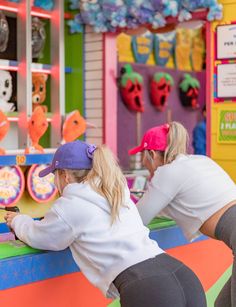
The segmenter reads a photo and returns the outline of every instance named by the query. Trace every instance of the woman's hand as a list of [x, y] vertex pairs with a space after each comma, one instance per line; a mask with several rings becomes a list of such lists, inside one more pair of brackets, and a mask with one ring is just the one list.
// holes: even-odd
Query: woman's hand
[[8, 227], [11, 227], [12, 220], [13, 220], [15, 216], [19, 215], [19, 213], [13, 212], [7, 212], [5, 216], [4, 217], [5, 220]]

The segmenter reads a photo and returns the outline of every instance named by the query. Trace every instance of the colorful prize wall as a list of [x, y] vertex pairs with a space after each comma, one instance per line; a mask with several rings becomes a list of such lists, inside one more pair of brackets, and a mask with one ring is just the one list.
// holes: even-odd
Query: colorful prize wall
[[[118, 116], [117, 120], [118, 144], [118, 156], [121, 163], [125, 169], [129, 169], [130, 165], [127, 153], [129, 148], [137, 146], [137, 138], [143, 135], [146, 130], [154, 126], [173, 120], [179, 121], [185, 125], [190, 135], [190, 146], [189, 151], [193, 153], [192, 144], [192, 131], [201, 117], [201, 110], [206, 101], [206, 83], [205, 60], [205, 26], [204, 22], [195, 22], [184, 28], [176, 27], [165, 33], [152, 33], [146, 30], [143, 34], [129, 35], [123, 33], [117, 36], [118, 58], [119, 62], [118, 66], [119, 82], [121, 90], [118, 99]], [[136, 72], [140, 77], [140, 91], [133, 85], [133, 99], [132, 96], [132, 86], [129, 87], [127, 80], [127, 92], [131, 95], [124, 98], [123, 81], [122, 77], [127, 78], [122, 72], [125, 68], [128, 62], [132, 68], [132, 73], [130, 73], [130, 80], [131, 84]], [[180, 87], [183, 82], [188, 83], [186, 92], [183, 99]], [[139, 99], [137, 103], [143, 107], [135, 107], [135, 99]], [[188, 94], [193, 98], [188, 100]], [[195, 88], [193, 85], [194, 81], [196, 84]], [[124, 102], [126, 98], [128, 102]]]

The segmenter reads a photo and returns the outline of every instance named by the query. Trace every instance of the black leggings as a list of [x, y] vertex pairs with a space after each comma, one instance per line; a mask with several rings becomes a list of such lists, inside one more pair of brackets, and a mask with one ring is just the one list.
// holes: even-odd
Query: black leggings
[[204, 291], [200, 282], [196, 275], [186, 266], [181, 262], [174, 258], [164, 253], [132, 266], [121, 273], [118, 276], [113, 282], [120, 293], [120, 301], [122, 307], [202, 307], [206, 307], [206, 300]]
[[236, 307], [236, 260], [235, 256], [236, 252], [236, 204], [227, 210], [222, 216], [217, 224], [215, 232], [215, 236], [217, 239], [222, 241], [232, 250], [234, 258], [233, 263], [232, 275], [224, 286], [216, 300], [215, 307]]

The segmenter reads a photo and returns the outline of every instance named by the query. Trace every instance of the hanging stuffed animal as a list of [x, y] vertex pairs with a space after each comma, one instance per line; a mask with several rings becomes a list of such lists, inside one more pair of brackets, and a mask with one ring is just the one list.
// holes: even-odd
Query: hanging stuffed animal
[[200, 85], [199, 81], [195, 78], [194, 78], [189, 74], [185, 74], [183, 79], [179, 86], [179, 91], [181, 104], [185, 107], [191, 108], [192, 109], [196, 109], [199, 107], [198, 100]]
[[42, 105], [46, 98], [46, 83], [48, 76], [47, 74], [39, 73], [32, 73], [32, 96], [33, 110], [38, 106], [39, 106], [45, 111], [43, 112], [47, 112], [47, 107]]
[[143, 77], [138, 73], [133, 71], [133, 69], [131, 65], [130, 64], [126, 64], [121, 70], [120, 85], [121, 94], [123, 101], [129, 110], [133, 111], [138, 112], [144, 112], [143, 91]]
[[167, 66], [168, 62], [171, 61], [174, 65], [174, 59], [173, 61], [174, 56], [174, 52], [176, 40], [176, 31], [170, 31], [172, 32], [163, 33], [159, 33], [154, 35], [154, 55], [155, 61], [158, 66]]
[[3, 12], [4, 11], [0, 11], [0, 52], [4, 52], [7, 48], [8, 41], [9, 37], [9, 26], [6, 18]]
[[42, 56], [42, 53], [45, 45], [46, 37], [46, 32], [44, 27], [44, 23], [37, 17], [33, 17], [32, 20], [32, 57], [33, 59], [37, 59]]
[[222, 14], [223, 6], [216, 0], [194, 0], [196, 1], [190, 0], [182, 0], [181, 3], [181, 12], [179, 17], [179, 21], [182, 21], [187, 19], [183, 17], [187, 14], [189, 15], [188, 19], [192, 18], [191, 12], [193, 12], [197, 10], [197, 9], [206, 8], [208, 9], [207, 20], [212, 21], [216, 19], [217, 20], [218, 20], [222, 19]]
[[0, 110], [4, 112], [12, 112], [16, 110], [16, 106], [15, 103], [9, 101], [12, 96], [13, 89], [12, 78], [10, 72], [4, 70], [0, 70]]
[[175, 63], [176, 69], [181, 70], [186, 70], [190, 71], [192, 70], [191, 61], [191, 51], [192, 43], [193, 29], [179, 28], [176, 31], [176, 35], [175, 54]]
[[[1, 142], [4, 137], [5, 137], [9, 130], [10, 125], [8, 120], [5, 114], [0, 110], [0, 140]], [[5, 150], [1, 148], [0, 149], [0, 155], [4, 155], [5, 154]]]
[[193, 32], [192, 45], [191, 60], [191, 64], [194, 71], [200, 71], [203, 69], [205, 62], [204, 64], [205, 58], [205, 51], [206, 53], [205, 46], [204, 27], [200, 27], [202, 28], [194, 29]]
[[133, 54], [134, 54], [135, 62], [138, 63], [146, 64], [153, 50], [153, 35], [148, 31], [147, 31], [142, 35], [132, 36], [131, 43]]
[[28, 123], [28, 129], [29, 135], [31, 142], [31, 146], [30, 148], [26, 148], [25, 152], [26, 154], [38, 152], [41, 153], [45, 152], [43, 148], [39, 143], [40, 138], [44, 135], [48, 127], [48, 124], [45, 113], [40, 105], [39, 107], [36, 107], [32, 114], [32, 115]]
[[151, 99], [152, 103], [156, 108], [157, 110], [162, 111], [164, 110], [167, 104], [167, 100], [169, 96], [172, 87], [174, 83], [173, 79], [170, 74], [162, 72], [158, 72], [160, 73], [155, 73], [152, 79], [151, 84]]
[[82, 0], [84, 1], [79, 1], [79, 5], [80, 13], [76, 15], [74, 19], [77, 23], [82, 24], [87, 24], [93, 26], [95, 32], [106, 32], [110, 26], [107, 22], [102, 10], [101, 5], [101, 1], [103, 0]]
[[67, 115], [63, 124], [62, 131], [62, 144], [69, 142], [71, 142], [75, 140], [85, 133], [86, 129], [89, 128], [97, 128], [94, 124], [87, 122], [81, 115], [79, 111], [80, 110], [74, 110], [69, 114]]
[[117, 27], [122, 28], [126, 27], [127, 23], [126, 22], [127, 8], [123, 0], [100, 0], [101, 9], [103, 13], [103, 17], [105, 18], [107, 27], [109, 31], [114, 32], [116, 32], [115, 31]]
[[79, 137], [85, 132], [86, 128], [86, 122], [84, 118], [83, 118], [78, 110], [76, 110], [67, 115], [67, 116], [64, 122], [62, 130], [62, 144], [73, 141]]

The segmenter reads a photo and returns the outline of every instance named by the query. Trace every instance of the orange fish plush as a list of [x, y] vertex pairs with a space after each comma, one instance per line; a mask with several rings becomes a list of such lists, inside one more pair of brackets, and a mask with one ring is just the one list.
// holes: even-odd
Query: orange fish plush
[[[10, 125], [8, 120], [5, 114], [0, 110], [0, 141], [5, 137], [9, 129]], [[5, 150], [1, 148], [0, 149], [0, 155], [4, 155], [5, 154]]]
[[46, 74], [42, 73], [32, 73], [32, 103], [33, 111], [37, 106], [41, 106], [44, 111], [47, 112], [47, 108], [46, 106], [42, 106], [42, 103], [45, 101], [46, 97], [46, 82], [48, 77]]
[[48, 127], [48, 123], [46, 117], [46, 115], [41, 106], [37, 106], [39, 107], [36, 107], [32, 114], [32, 115], [28, 123], [28, 130], [32, 145], [32, 147], [30, 148], [26, 148], [25, 153], [28, 154], [33, 151], [34, 151], [42, 153], [44, 152], [43, 146], [39, 145], [39, 142], [40, 138], [44, 135]]
[[66, 118], [63, 125], [62, 132], [62, 143], [72, 142], [73, 141], [83, 134], [85, 132], [87, 125], [87, 124], [84, 118], [83, 118], [78, 110], [74, 110], [76, 111], [71, 112]]

